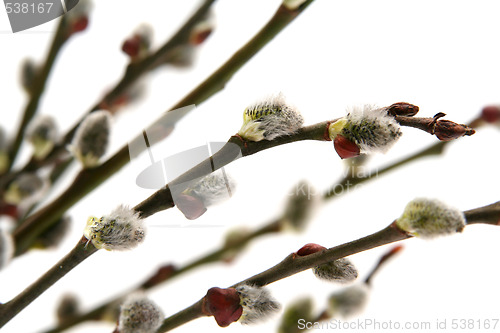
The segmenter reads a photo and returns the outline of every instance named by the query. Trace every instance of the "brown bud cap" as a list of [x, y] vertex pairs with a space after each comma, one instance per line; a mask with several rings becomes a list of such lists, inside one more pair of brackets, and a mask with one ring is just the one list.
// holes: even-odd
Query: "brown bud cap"
[[434, 133], [439, 140], [444, 141], [449, 141], [466, 135], [469, 136], [474, 134], [475, 130], [465, 125], [446, 120], [437, 121], [434, 129]]
[[12, 204], [6, 203], [2, 201], [0, 201], [0, 216], [3, 215], [9, 216], [14, 219], [18, 219], [19, 217], [18, 205]]
[[141, 46], [141, 38], [139, 35], [135, 35], [125, 40], [122, 45], [122, 51], [126, 54], [131, 58], [133, 58], [138, 57]]
[[395, 116], [406, 116], [410, 117], [416, 115], [419, 111], [419, 107], [415, 105], [409, 103], [403, 102], [399, 102], [393, 104], [387, 108], [388, 115], [389, 114]]
[[75, 20], [71, 23], [70, 33], [72, 34], [83, 31], [88, 27], [89, 20], [87, 16], [84, 15]]
[[182, 193], [175, 199], [175, 203], [178, 209], [184, 214], [186, 218], [190, 220], [194, 220], [198, 218], [204, 214], [207, 210], [203, 202], [200, 198], [186, 194]]
[[481, 112], [481, 119], [489, 123], [494, 123], [499, 121], [500, 119], [500, 106], [496, 105], [491, 105], [484, 107]]
[[322, 251], [326, 249], [325, 247], [318, 244], [312, 243], [308, 243], [298, 250], [296, 253], [299, 256], [306, 256], [317, 252]]
[[58, 321], [60, 324], [68, 321], [77, 316], [80, 310], [80, 303], [78, 298], [73, 294], [67, 294], [62, 297], [57, 308], [56, 313]]
[[343, 159], [359, 156], [360, 154], [360, 149], [358, 145], [345, 137], [341, 135], [337, 135], [334, 140], [334, 147], [339, 156]]
[[223, 288], [214, 287], [209, 289], [203, 300], [202, 308], [202, 312], [207, 315], [213, 315], [219, 327], [226, 327], [240, 318], [243, 312], [243, 308], [240, 304], [240, 297], [238, 291], [233, 288], [221, 289]]
[[191, 34], [189, 38], [189, 43], [196, 46], [201, 44], [210, 36], [213, 31], [212, 27], [208, 26], [204, 26], [206, 27], [201, 27], [198, 29], [194, 29]]

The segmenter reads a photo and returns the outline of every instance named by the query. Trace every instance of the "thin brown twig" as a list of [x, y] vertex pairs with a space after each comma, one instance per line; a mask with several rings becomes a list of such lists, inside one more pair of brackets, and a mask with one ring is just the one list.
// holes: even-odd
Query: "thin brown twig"
[[43, 332], [44, 333], [58, 333], [83, 322], [90, 320], [99, 320], [102, 316], [108, 312], [110, 308], [116, 305], [128, 295], [135, 291], [146, 291], [151, 289], [160, 284], [170, 280], [203, 265], [223, 260], [228, 253], [241, 248], [253, 240], [261, 236], [281, 231], [279, 230], [282, 224], [281, 218], [267, 224], [242, 237], [238, 243], [226, 244], [215, 250], [181, 267], [177, 268], [171, 265], [165, 265], [161, 267], [166, 269], [166, 271], [161, 269], [152, 276], [148, 278], [130, 291], [126, 292], [87, 312], [73, 317], [54, 328]]
[[[322, 122], [299, 129], [296, 133], [289, 135], [279, 137], [273, 140], [264, 140], [256, 142], [242, 139], [239, 135], [232, 136], [224, 146], [212, 156], [197, 165], [172, 181], [163, 188], [159, 190], [142, 202], [134, 207], [134, 210], [140, 213], [142, 217], [146, 217], [163, 210], [171, 208], [175, 205], [174, 200], [176, 193], [172, 193], [173, 188], [175, 192], [181, 192], [187, 188], [192, 180], [206, 175], [230, 163], [240, 157], [245, 157], [270, 148], [294, 142], [305, 140], [330, 141], [328, 134], [329, 125], [336, 120], [331, 120]], [[429, 132], [430, 127], [435, 127], [431, 123], [435, 118], [405, 117], [397, 116], [396, 119], [402, 126], [407, 126], [410, 122], [412, 125], [417, 123], [422, 124], [419, 129]], [[468, 127], [465, 125], [460, 125], [456, 124], [459, 128]]]
[[[16, 244], [16, 256], [26, 252], [38, 235], [51, 226], [67, 209], [73, 205], [130, 161], [128, 145], [125, 145], [103, 164], [95, 168], [82, 171], [83, 175], [79, 175], [70, 187], [59, 197], [23, 222], [14, 233]], [[224, 86], [242, 66], [269, 42], [301, 13], [302, 13], [313, 0], [308, 0], [305, 4], [295, 11], [291, 11], [281, 6], [267, 24], [248, 42], [204, 81], [169, 110], [176, 110], [187, 105], [199, 104], [221, 90]], [[166, 203], [171, 202], [170, 193], [164, 192]], [[143, 138], [141, 133], [137, 138]], [[167, 205], [165, 209], [172, 207]]]
[[35, 76], [32, 89], [30, 92], [30, 98], [23, 112], [23, 116], [15, 137], [9, 150], [9, 156], [8, 167], [5, 172], [9, 172], [14, 164], [22, 142], [24, 138], [25, 130], [35, 114], [38, 108], [39, 102], [44, 91], [49, 76], [57, 57], [65, 42], [68, 40], [67, 35], [67, 21], [63, 15], [59, 20], [58, 25], [47, 55], [45, 62]]
[[[281, 262], [265, 271], [232, 285], [230, 288], [234, 288], [241, 285], [253, 285], [262, 287], [300, 272], [328, 262], [377, 247], [414, 237], [403, 231], [394, 222], [385, 228], [375, 233], [357, 240], [334, 247], [305, 256], [298, 256], [294, 253], [290, 254]], [[202, 307], [204, 297], [197, 302], [176, 314], [166, 318], [163, 323], [157, 331], [159, 333], [167, 332], [188, 322], [203, 316]], [[484, 223], [494, 225], [500, 225], [500, 201], [493, 204], [470, 210], [464, 212], [467, 225], [471, 224]]]
[[[110, 91], [102, 98], [93, 105], [85, 114], [86, 115], [98, 110], [105, 104], [110, 105], [125, 92], [141, 77], [158, 66], [158, 62], [166, 59], [175, 48], [186, 43], [193, 27], [205, 16], [212, 5], [217, 0], [205, 0], [196, 11], [176, 33], [161, 47], [155, 52], [136, 62], [133, 62], [128, 65], [122, 77]], [[64, 136], [60, 143], [56, 145], [48, 156], [42, 160], [38, 160], [32, 157], [26, 165], [19, 171], [22, 172], [37, 170], [41, 167], [52, 163], [67, 153], [66, 147], [71, 141], [79, 125], [85, 117], [84, 115]]]
[[[209, 253], [197, 260], [180, 268], [172, 268], [167, 277], [155, 280], [154, 284], [149, 283], [141, 284], [132, 290], [147, 290], [155, 286], [160, 283], [166, 282], [179, 275], [202, 265], [218, 261], [222, 259], [225, 253], [231, 251], [235, 248], [236, 244], [224, 246], [217, 250]], [[53, 329], [43, 332], [46, 333], [57, 333], [88, 320], [98, 320], [114, 304], [118, 304], [121, 299], [131, 292], [127, 292], [122, 295], [111, 300], [88, 312], [79, 315]], [[426, 156], [437, 155], [441, 154], [445, 146], [449, 141], [446, 142], [440, 141], [421, 151], [416, 153], [400, 161], [398, 161], [378, 171], [377, 175], [383, 174], [411, 162]], [[247, 243], [259, 236], [267, 234], [270, 232], [276, 232], [280, 230], [282, 217], [258, 229], [241, 239], [238, 247], [242, 247]], [[333, 198], [346, 191], [338, 192], [334, 191], [335, 186], [347, 184], [348, 185], [355, 185], [371, 179], [371, 172], [363, 177], [356, 177], [350, 174], [329, 190], [322, 196], [325, 201]], [[365, 281], [368, 285], [370, 280], [379, 268], [381, 264], [380, 262], [368, 276]], [[250, 152], [255, 152], [255, 147], [246, 145]]]
[[82, 237], [74, 248], [63, 258], [48, 271], [32, 284], [10, 301], [4, 304], [0, 305], [0, 328], [2, 327], [44, 292], [70, 271], [98, 250], [89, 242], [87, 238]]

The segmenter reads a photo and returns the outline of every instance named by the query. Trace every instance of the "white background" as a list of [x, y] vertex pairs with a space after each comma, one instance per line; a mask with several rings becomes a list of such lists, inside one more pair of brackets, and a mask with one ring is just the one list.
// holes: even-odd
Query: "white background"
[[[244, 106], [265, 95], [282, 91], [302, 112], [308, 124], [342, 116], [349, 105], [371, 103], [383, 106], [404, 100], [420, 106], [420, 116], [429, 116], [445, 111], [450, 119], [462, 124], [474, 118], [485, 104], [500, 103], [499, 5], [497, 1], [339, 1], [317, 0], [291, 25], [235, 75], [223, 91], [201, 105], [178, 125], [173, 136], [153, 152], [158, 159], [213, 141], [225, 141], [240, 128]], [[55, 323], [54, 309], [62, 292], [76, 293], [86, 310], [144, 279], [161, 263], [183, 264], [220, 245], [225, 231], [237, 227], [257, 227], [279, 215], [289, 192], [299, 180], [306, 179], [322, 192], [340, 177], [345, 167], [329, 142], [301, 142], [266, 151], [241, 160], [225, 169], [237, 180], [237, 192], [229, 202], [212, 208], [196, 222], [187, 222], [177, 209], [161, 212], [146, 220], [150, 230], [144, 245], [128, 253], [100, 252], [88, 259], [6, 325], [2, 333], [39, 332]], [[380, 178], [322, 207], [304, 234], [286, 234], [258, 239], [232, 265], [212, 264], [154, 290], [150, 295], [168, 316], [198, 300], [212, 286], [227, 286], [269, 268], [306, 243], [312, 242], [331, 247], [378, 231], [399, 216], [407, 202], [418, 196], [437, 198], [464, 210], [498, 201], [498, 128], [489, 127], [449, 145], [443, 157], [421, 160]], [[369, 304], [362, 316], [384, 322], [432, 322], [447, 320], [449, 329], [453, 319], [500, 319], [498, 258], [500, 230], [491, 226], [471, 226], [461, 235], [430, 241], [414, 239], [405, 242], [405, 251], [382, 270], [375, 280]], [[120, 50], [122, 41], [141, 23], [148, 22], [155, 30], [154, 46], [160, 46], [194, 9], [199, 1], [107, 1], [95, 4], [88, 31], [72, 38], [61, 52], [40, 105], [39, 113], [54, 115], [64, 133], [121, 75], [128, 59]], [[146, 77], [146, 98], [126, 109], [114, 122], [110, 155], [181, 98], [237, 50], [270, 18], [281, 1], [240, 1], [219, 0], [214, 7], [216, 31], [199, 50], [196, 65], [188, 71], [164, 67]], [[0, 302], [12, 298], [64, 255], [78, 241], [88, 216], [106, 214], [120, 204], [136, 205], [154, 191], [137, 188], [135, 178], [141, 168], [127, 166], [68, 212], [73, 216], [72, 232], [58, 250], [31, 253], [13, 261], [0, 275]], [[20, 63], [26, 56], [42, 62], [56, 25], [51, 22], [22, 33], [12, 34], [4, 10], [0, 10], [1, 51], [0, 110], [2, 126], [13, 135], [27, 98], [20, 87], [18, 77]], [[324, 308], [328, 295], [340, 287], [316, 280], [309, 271], [270, 285], [271, 293], [284, 305], [304, 294], [313, 296], [318, 312]], [[382, 166], [431, 144], [437, 139], [417, 130], [405, 128], [403, 137], [392, 150], [371, 160], [370, 167]], [[355, 255], [351, 257], [363, 278], [387, 247]], [[212, 318], [202, 318], [179, 328], [177, 332], [221, 331]], [[259, 326], [243, 327], [236, 323], [224, 330], [275, 332], [277, 318]], [[89, 323], [70, 330], [74, 332], [112, 332], [112, 323]], [[30, 155], [30, 148], [25, 146], [18, 165]], [[59, 192], [79, 169], [76, 165]]]

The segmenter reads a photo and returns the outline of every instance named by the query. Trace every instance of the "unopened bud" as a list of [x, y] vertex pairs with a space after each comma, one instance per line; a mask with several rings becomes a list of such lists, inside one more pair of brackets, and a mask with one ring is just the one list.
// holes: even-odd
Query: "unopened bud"
[[164, 316], [162, 311], [158, 305], [141, 294], [133, 294], [127, 298], [121, 306], [118, 327], [120, 333], [154, 333], [158, 329], [162, 322]]
[[326, 250], [326, 247], [320, 245], [315, 243], [308, 243], [299, 249], [296, 253], [299, 256], [305, 256], [318, 252], [325, 250]]
[[33, 245], [34, 248], [45, 249], [50, 249], [58, 247], [65, 238], [70, 228], [71, 221], [71, 217], [68, 215], [60, 218], [57, 222], [47, 229], [38, 237]]
[[350, 317], [361, 312], [366, 304], [368, 297], [369, 291], [368, 287], [364, 284], [358, 284], [343, 289], [333, 294], [329, 298], [328, 311], [331, 316], [339, 315], [345, 318]]
[[4, 198], [5, 202], [9, 204], [16, 205], [22, 204], [24, 206], [28, 206], [37, 200], [42, 195], [44, 191], [47, 187], [47, 183], [40, 177], [35, 173], [23, 173], [13, 180], [9, 185], [4, 193]]
[[3, 127], [0, 127], [0, 174], [4, 173], [6, 171], [9, 164], [8, 147], [8, 145], [5, 131], [4, 131]]
[[281, 305], [271, 296], [268, 290], [263, 287], [258, 287], [247, 285], [241, 285], [236, 288], [240, 298], [240, 303], [243, 308], [242, 314], [239, 320], [242, 324], [250, 324], [257, 323], [268, 318], [273, 315], [281, 309]]
[[88, 16], [82, 16], [74, 20], [71, 24], [71, 34], [72, 34], [86, 30], [86, 27], [87, 29], [89, 23], [89, 19]]
[[202, 309], [204, 314], [213, 316], [220, 327], [227, 327], [232, 323], [239, 320], [243, 312], [243, 308], [240, 302], [240, 297], [238, 291], [234, 288], [223, 289], [223, 288], [214, 287], [209, 289], [203, 300]]
[[67, 20], [69, 28], [68, 33], [68, 37], [75, 33], [83, 31], [87, 28], [89, 21], [89, 15], [92, 8], [92, 2], [89, 0], [80, 0], [74, 7], [65, 14], [65, 19]]
[[84, 236], [98, 249], [115, 250], [120, 251], [132, 249], [144, 241], [145, 233], [143, 222], [138, 213], [131, 209], [124, 206], [120, 206], [106, 216], [100, 218], [90, 217], [84, 230]]
[[244, 121], [242, 126], [238, 133], [243, 138], [251, 141], [272, 140], [275, 138], [286, 135], [291, 135], [301, 128], [304, 120], [302, 116], [297, 109], [286, 102], [284, 97], [281, 93], [275, 96], [249, 106], [245, 109], [243, 117]]
[[313, 303], [311, 298], [305, 298], [296, 301], [292, 304], [286, 308], [282, 317], [281, 322], [278, 329], [278, 333], [294, 333], [299, 332], [297, 323], [303, 320], [305, 322], [314, 322], [313, 312], [312, 314], [313, 307]]
[[31, 94], [33, 91], [34, 86], [36, 78], [39, 72], [39, 69], [37, 65], [32, 58], [27, 58], [22, 62], [20, 76], [21, 80], [21, 84], [27, 93]]
[[28, 127], [26, 131], [26, 135], [29, 142], [33, 145], [34, 151], [33, 153], [35, 158], [42, 159], [48, 155], [52, 150], [56, 142], [58, 135], [58, 131], [56, 123], [54, 118], [50, 116], [43, 116], [35, 119]]
[[497, 123], [500, 119], [500, 106], [498, 105], [490, 105], [484, 107], [481, 112], [481, 118], [485, 121], [489, 123]]
[[361, 153], [387, 152], [402, 134], [399, 123], [395, 120], [393, 116], [388, 114], [387, 108], [379, 108], [369, 105], [352, 108], [346, 116], [329, 125], [329, 135], [331, 140], [334, 141], [334, 146], [340, 157], [345, 158], [357, 156]]
[[218, 170], [204, 177], [173, 199], [178, 208], [188, 219], [193, 220], [199, 217], [205, 213], [208, 207], [222, 202], [228, 199], [233, 195], [235, 188], [235, 181], [222, 170]]
[[419, 107], [415, 105], [409, 103], [403, 102], [399, 102], [391, 105], [387, 108], [388, 115], [389, 114], [393, 116], [406, 116], [410, 117], [416, 115], [419, 111]]
[[15, 246], [14, 248], [14, 238], [13, 238], [11, 233], [4, 228], [0, 228], [0, 270], [7, 266], [11, 259], [13, 258]]
[[397, 226], [404, 231], [416, 236], [423, 238], [433, 238], [433, 237], [461, 232], [465, 226], [465, 219], [463, 214], [460, 210], [451, 207], [439, 201], [425, 198], [417, 198], [407, 204], [403, 213], [396, 221]]
[[188, 220], [194, 220], [202, 216], [207, 210], [202, 201], [202, 200], [194, 196], [189, 195], [182, 193], [176, 197], [175, 202], [176, 206], [184, 215]]
[[434, 129], [434, 133], [439, 140], [444, 141], [450, 141], [466, 135], [469, 136], [474, 134], [475, 130], [465, 125], [446, 120], [438, 120]]
[[294, 191], [288, 200], [283, 216], [284, 226], [289, 229], [294, 231], [299, 232], [304, 230], [312, 214], [318, 203], [319, 199], [317, 194], [309, 183], [302, 181], [294, 189]]
[[132, 36], [128, 38], [123, 42], [122, 47], [122, 51], [127, 54], [130, 58], [135, 59], [141, 58], [148, 53], [151, 45], [152, 37], [152, 28], [148, 25], [143, 24], [136, 29]]
[[214, 27], [213, 22], [210, 20], [205, 20], [195, 25], [192, 30], [189, 37], [189, 43], [192, 45], [196, 46], [201, 44], [210, 36], [213, 31]]
[[61, 324], [67, 322], [78, 315], [80, 311], [80, 304], [79, 300], [76, 295], [72, 294], [65, 294], [60, 301], [57, 307], [56, 312], [58, 323]]
[[6, 203], [1, 200], [0, 201], [0, 216], [4, 215], [7, 216], [11, 217], [12, 219], [17, 220], [18, 219], [20, 214], [19, 211], [18, 206], [14, 204], [10, 204]]
[[101, 157], [105, 154], [109, 143], [111, 116], [108, 111], [95, 111], [87, 116], [79, 126], [75, 134], [71, 145], [69, 148], [74, 155], [82, 164], [84, 168], [89, 168], [97, 166]]
[[232, 230], [226, 233], [224, 240], [224, 247], [226, 250], [223, 256], [223, 261], [227, 263], [233, 261], [236, 256], [242, 251], [247, 243], [248, 235], [252, 232], [246, 228], [242, 227], [237, 228]]

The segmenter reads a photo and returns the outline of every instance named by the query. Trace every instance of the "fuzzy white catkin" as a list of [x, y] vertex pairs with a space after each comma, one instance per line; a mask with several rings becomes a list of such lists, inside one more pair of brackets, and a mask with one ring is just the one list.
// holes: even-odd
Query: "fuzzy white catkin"
[[28, 127], [26, 132], [26, 136], [29, 142], [33, 145], [34, 149], [34, 156], [38, 158], [44, 158], [52, 149], [57, 139], [58, 135], [58, 130], [55, 119], [51, 116], [41, 116], [32, 121]]
[[288, 199], [284, 213], [284, 227], [294, 231], [299, 232], [304, 230], [314, 211], [320, 203], [320, 197], [312, 185], [302, 180], [293, 190], [293, 191]]
[[145, 229], [143, 221], [135, 211], [127, 207], [122, 205], [113, 210], [110, 214], [99, 219], [94, 217], [89, 218], [83, 234], [96, 248], [101, 249], [121, 251], [128, 250], [134, 248], [144, 240], [145, 236]]
[[47, 182], [35, 173], [23, 173], [10, 183], [7, 189], [4, 194], [4, 199], [7, 203], [17, 205], [21, 204], [24, 206], [28, 206], [34, 202], [38, 200], [39, 196], [46, 190], [48, 185]]
[[336, 135], [340, 134], [356, 144], [360, 149], [360, 153], [374, 153], [379, 152], [384, 153], [388, 151], [396, 142], [400, 138], [402, 134], [399, 123], [392, 116], [387, 113], [387, 108], [378, 108], [372, 105], [365, 105], [363, 106], [356, 106], [351, 108], [346, 116], [338, 121], [332, 124], [329, 129], [331, 139], [334, 140]]
[[96, 111], [88, 115], [79, 126], [75, 134], [69, 149], [85, 168], [94, 167], [99, 164], [99, 160], [106, 152], [109, 143], [109, 139], [111, 123], [111, 114], [107, 111]]
[[302, 116], [296, 108], [285, 101], [285, 98], [282, 93], [253, 104], [246, 108], [244, 112], [244, 122], [238, 133], [242, 138], [252, 141], [272, 140], [278, 137], [292, 134], [302, 127], [304, 121]]
[[20, 70], [20, 80], [22, 85], [26, 92], [31, 93], [33, 89], [35, 79], [39, 69], [37, 65], [34, 60], [30, 58], [25, 58], [22, 62]]
[[403, 213], [396, 223], [399, 228], [416, 236], [423, 238], [432, 238], [443, 235], [451, 234], [462, 231], [465, 226], [465, 218], [463, 214], [460, 210], [449, 206], [439, 200], [424, 198], [417, 198], [408, 203]]
[[185, 191], [188, 193], [196, 196], [202, 200], [203, 204], [207, 207], [214, 205], [228, 199], [233, 195], [236, 188], [236, 182], [227, 173], [220, 170], [218, 170], [204, 177]]
[[354, 281], [358, 276], [358, 272], [356, 268], [349, 259], [345, 258], [341, 258], [334, 261], [321, 265], [317, 266], [312, 269], [315, 276], [320, 279], [327, 281], [335, 282], [340, 283], [348, 283]]
[[126, 299], [120, 308], [120, 312], [118, 328], [120, 333], [151, 333], [156, 332], [157, 328], [161, 325], [164, 316], [162, 311], [158, 305], [141, 294], [133, 294], [126, 298]]
[[10, 232], [0, 227], [0, 270], [4, 268], [10, 261], [13, 257], [14, 253], [14, 240]]
[[350, 317], [362, 311], [367, 301], [369, 293], [369, 289], [366, 284], [362, 283], [363, 284], [357, 284], [343, 289], [331, 295], [330, 295], [328, 303], [328, 310], [330, 314], [334, 316], [339, 315], [345, 318]]
[[270, 294], [268, 290], [263, 287], [258, 287], [247, 285], [244, 285], [236, 287], [240, 297], [240, 303], [243, 309], [242, 315], [239, 320], [241, 324], [253, 324], [265, 320], [280, 310], [281, 306]]
[[302, 319], [306, 322], [311, 322], [315, 321], [316, 317], [313, 313], [313, 302], [311, 298], [301, 298], [288, 305], [281, 317], [281, 322], [278, 328], [277, 333], [282, 333], [301, 332], [297, 330], [298, 324]]

